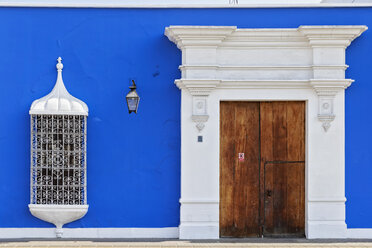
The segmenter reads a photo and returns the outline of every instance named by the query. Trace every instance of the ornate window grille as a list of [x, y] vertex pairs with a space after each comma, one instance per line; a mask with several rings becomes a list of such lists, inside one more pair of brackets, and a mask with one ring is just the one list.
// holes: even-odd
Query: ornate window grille
[[63, 233], [62, 226], [66, 223], [82, 218], [86, 213], [88, 209], [87, 201], [86, 152], [86, 137], [88, 108], [85, 103], [74, 97], [69, 94], [64, 85], [62, 78], [62, 73], [63, 65], [58, 57], [57, 71], [58, 71], [57, 81], [51, 93], [44, 97], [34, 101], [30, 108], [31, 126], [31, 187], [29, 208], [33, 215], [45, 221], [55, 224], [57, 237], [61, 237]]
[[39, 115], [31, 115], [31, 138], [32, 142], [31, 151], [32, 156], [31, 169], [31, 180], [32, 184], [31, 191], [31, 204], [54, 204], [77, 205], [86, 204], [86, 170], [86, 116], [80, 115]]

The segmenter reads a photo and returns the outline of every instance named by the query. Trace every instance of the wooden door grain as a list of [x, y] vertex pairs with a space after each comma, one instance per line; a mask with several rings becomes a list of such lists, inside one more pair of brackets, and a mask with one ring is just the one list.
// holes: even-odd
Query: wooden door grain
[[[259, 131], [259, 103], [251, 102], [221, 102], [221, 121], [220, 130], [221, 128], [220, 172], [220, 237], [256, 237], [260, 235], [259, 220], [259, 182], [258, 178], [259, 174]], [[244, 161], [239, 161], [239, 153], [244, 153]]]
[[[275, 236], [304, 236], [305, 182], [305, 102], [221, 102], [220, 107], [220, 237], [246, 237]], [[239, 161], [239, 153], [244, 153], [244, 161]]]
[[263, 219], [263, 236], [304, 236], [304, 226], [305, 192], [304, 188], [305, 168], [305, 102], [261, 102], [260, 109], [261, 118], [260, 123], [262, 132], [261, 133], [261, 161], [260, 168], [263, 179], [261, 186], [261, 211]]

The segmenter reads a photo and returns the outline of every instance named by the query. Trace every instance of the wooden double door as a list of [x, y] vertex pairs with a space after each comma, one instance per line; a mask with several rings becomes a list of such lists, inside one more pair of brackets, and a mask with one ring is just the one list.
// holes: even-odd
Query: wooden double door
[[304, 236], [305, 208], [305, 102], [220, 102], [220, 237], [230, 237], [297, 236]]

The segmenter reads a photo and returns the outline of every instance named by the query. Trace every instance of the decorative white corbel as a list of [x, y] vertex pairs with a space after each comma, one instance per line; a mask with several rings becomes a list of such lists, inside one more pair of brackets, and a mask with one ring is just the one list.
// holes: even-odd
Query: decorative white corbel
[[209, 115], [200, 115], [202, 116], [196, 115], [192, 115], [192, 121], [196, 123], [196, 127], [199, 132], [200, 132], [204, 129], [205, 125], [205, 124], [208, 120], [209, 119]]
[[325, 132], [327, 132], [331, 125], [331, 122], [335, 119], [334, 108], [334, 99], [336, 95], [339, 91], [344, 90], [351, 85], [354, 80], [349, 79], [329, 80], [318, 80], [312, 79], [314, 80], [310, 80], [310, 84], [314, 89], [318, 96], [318, 119], [322, 122], [322, 126]]
[[319, 98], [318, 120], [322, 122], [323, 127], [326, 133], [330, 127], [331, 123], [336, 117], [334, 113], [334, 98], [339, 91], [347, 88], [354, 81], [350, 79], [345, 79], [345, 71], [348, 66], [345, 63], [345, 50], [353, 40], [362, 34], [368, 28], [365, 26], [301, 26], [297, 29], [308, 39], [309, 44], [312, 49], [312, 55], [313, 63], [312, 67], [313, 71], [313, 77], [310, 81]]
[[212, 90], [214, 90], [220, 84], [220, 80], [201, 80], [185, 79], [175, 80], [175, 83], [179, 89], [187, 89], [193, 97], [192, 105], [192, 115], [191, 117], [192, 121], [196, 123], [196, 129], [200, 132], [204, 129], [205, 125], [209, 118], [207, 107], [207, 103], [208, 97]]
[[321, 91], [317, 93], [319, 98], [318, 103], [319, 107], [318, 114], [318, 118], [322, 123], [323, 129], [327, 132], [330, 127], [331, 123], [335, 118], [334, 112], [333, 107], [334, 109], [334, 98], [337, 92], [325, 92]]
[[192, 122], [193, 120], [196, 124], [197, 122], [196, 127], [200, 133], [203, 129], [204, 129], [205, 125], [209, 118], [209, 116], [207, 112], [207, 96], [194, 96], [193, 99], [193, 109]]

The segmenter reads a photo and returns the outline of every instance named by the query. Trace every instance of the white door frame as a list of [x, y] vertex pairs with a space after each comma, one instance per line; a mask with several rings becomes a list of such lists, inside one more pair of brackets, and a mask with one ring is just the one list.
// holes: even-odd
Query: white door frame
[[[181, 239], [211, 239], [219, 238], [219, 127], [220, 101], [306, 101], [306, 161], [305, 184], [305, 233], [307, 238], [346, 238], [345, 207], [345, 143], [344, 138], [345, 128], [344, 91], [354, 80], [345, 79], [345, 50], [351, 41], [363, 33], [367, 26], [301, 26], [295, 29], [239, 29], [235, 27], [197, 26], [169, 26], [164, 33], [182, 50], [182, 78], [174, 82], [181, 90], [181, 211], [179, 233]], [[198, 136], [203, 136], [203, 142], [198, 142]]]

